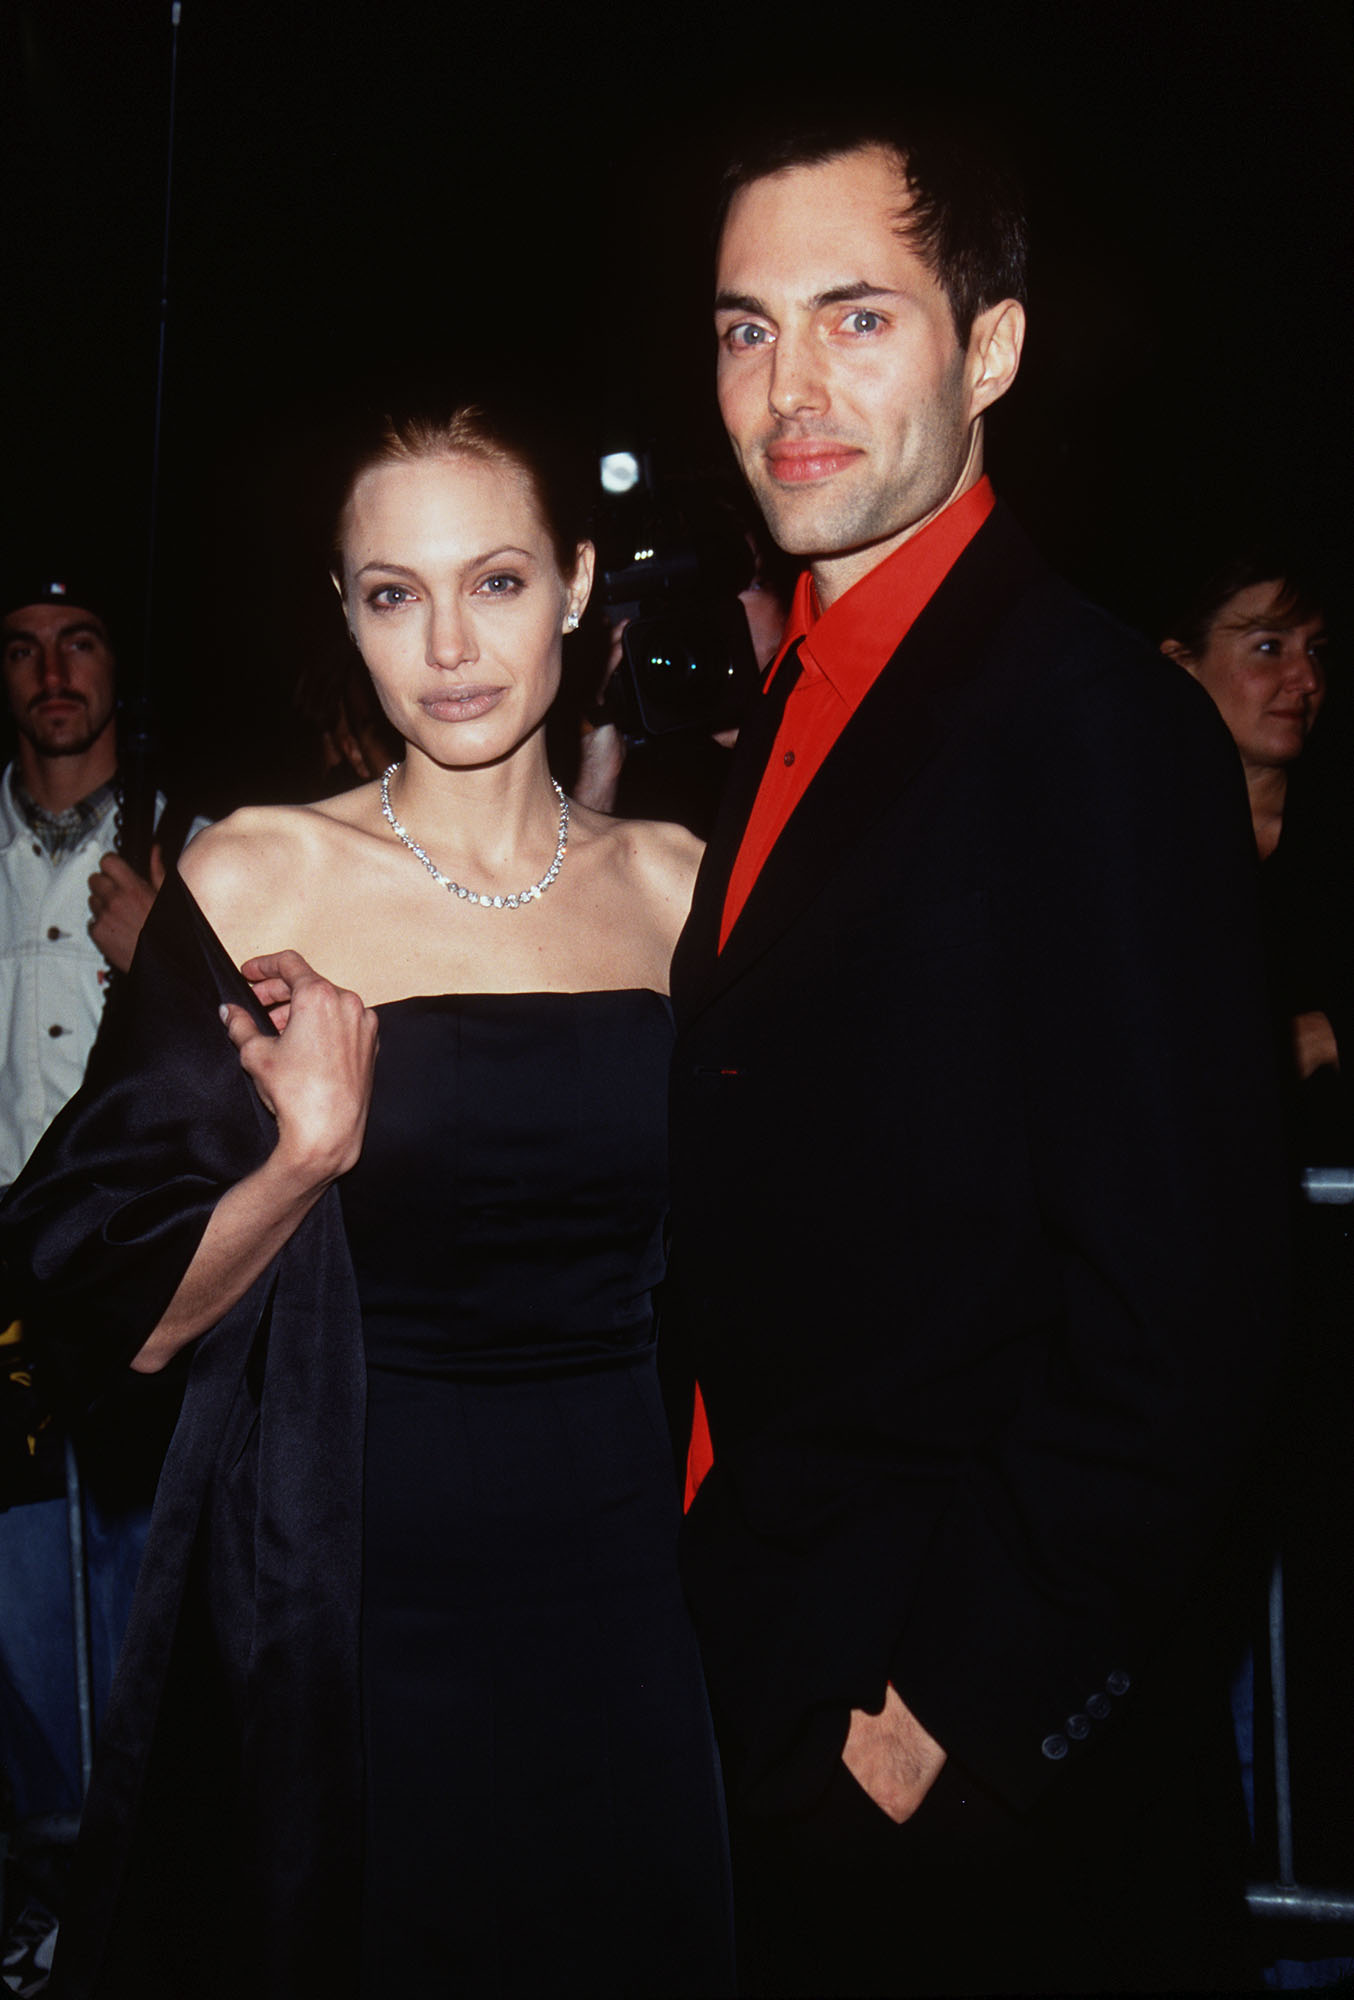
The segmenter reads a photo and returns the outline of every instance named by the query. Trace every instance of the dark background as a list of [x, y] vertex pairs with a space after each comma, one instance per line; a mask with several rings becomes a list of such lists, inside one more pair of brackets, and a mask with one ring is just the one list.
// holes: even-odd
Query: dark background
[[[818, 78], [890, 76], [976, 104], [1001, 130], [1030, 192], [1036, 247], [1027, 365], [989, 428], [997, 483], [1060, 567], [1126, 616], [1149, 627], [1171, 574], [1227, 522], [1281, 525], [1334, 560], [1338, 630], [1348, 525], [1351, 29], [1345, 4], [1121, 6], [984, 4], [554, 11], [542, 20], [519, 6], [304, 7], [296, 0], [184, 0], [181, 26], [159, 543], [150, 645], [143, 624], [171, 44], [168, 0], [12, 0], [1, 31], [5, 343], [0, 569], [41, 551], [93, 548], [116, 579], [124, 684], [148, 650], [175, 764], [211, 808], [294, 789], [297, 743], [289, 686], [297, 659], [343, 641], [323, 571], [328, 532], [320, 471], [347, 404], [398, 397], [419, 377], [473, 390], [487, 366], [520, 374], [601, 446], [640, 439], [672, 470], [726, 462], [710, 389], [708, 190], [741, 108]], [[1320, 735], [1328, 764], [1348, 735], [1337, 699]]]

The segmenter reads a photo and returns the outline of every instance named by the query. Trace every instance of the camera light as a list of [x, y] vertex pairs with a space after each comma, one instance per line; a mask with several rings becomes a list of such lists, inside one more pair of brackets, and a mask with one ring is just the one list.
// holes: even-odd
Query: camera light
[[640, 476], [639, 461], [634, 454], [627, 452], [617, 452], [603, 455], [600, 462], [600, 474], [602, 487], [607, 493], [618, 494], [628, 492], [638, 483]]

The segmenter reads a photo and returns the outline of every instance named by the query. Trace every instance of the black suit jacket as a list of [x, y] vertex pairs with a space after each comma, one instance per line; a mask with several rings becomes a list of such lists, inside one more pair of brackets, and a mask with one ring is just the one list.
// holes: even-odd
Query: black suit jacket
[[673, 1240], [665, 1335], [668, 1369], [700, 1378], [716, 1461], [686, 1523], [684, 1559], [735, 1802], [759, 1811], [802, 1804], [830, 1780], [853, 1706], [878, 1708], [889, 1680], [951, 1756], [1017, 1809], [1067, 1778], [1151, 1682], [1250, 1447], [1281, 1326], [1284, 1197], [1255, 915], [1255, 861], [1238, 758], [1209, 700], [1186, 676], [1056, 580], [999, 507], [957, 563], [843, 733], [772, 852], [721, 955], [716, 942], [725, 889], [775, 718], [753, 715], [674, 965]]

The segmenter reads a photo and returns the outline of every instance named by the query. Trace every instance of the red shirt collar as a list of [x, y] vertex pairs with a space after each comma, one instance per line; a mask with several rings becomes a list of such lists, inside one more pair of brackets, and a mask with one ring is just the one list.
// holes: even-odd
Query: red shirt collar
[[819, 611], [810, 571], [798, 577], [782, 646], [770, 671], [771, 675], [789, 646], [798, 640], [806, 674], [820, 673], [852, 708], [859, 702], [992, 509], [996, 498], [986, 475], [844, 593], [824, 612]]

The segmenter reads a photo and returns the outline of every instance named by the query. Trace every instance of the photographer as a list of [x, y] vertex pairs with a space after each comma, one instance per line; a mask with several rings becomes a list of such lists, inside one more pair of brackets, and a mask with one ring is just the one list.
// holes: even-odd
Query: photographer
[[[683, 492], [673, 489], [620, 502], [603, 528], [604, 598], [610, 643], [603, 679], [592, 715], [584, 718], [575, 796], [595, 809], [629, 816], [677, 820], [705, 838], [719, 801], [738, 728], [736, 717], [779, 647], [792, 580], [789, 566], [743, 498], [720, 480], [700, 480]], [[627, 561], [636, 548], [650, 551], [642, 560]], [[745, 636], [732, 609], [741, 606]]]

